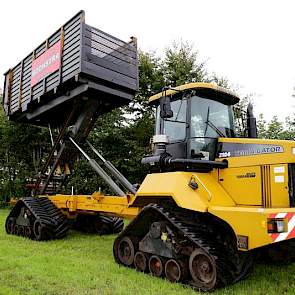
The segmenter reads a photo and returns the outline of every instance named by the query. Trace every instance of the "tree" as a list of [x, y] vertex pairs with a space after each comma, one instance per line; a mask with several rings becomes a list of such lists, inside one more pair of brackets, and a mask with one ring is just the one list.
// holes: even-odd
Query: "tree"
[[258, 138], [266, 138], [267, 136], [267, 123], [265, 119], [264, 118], [263, 114], [259, 114], [259, 116], [257, 122], [257, 128]]
[[286, 117], [285, 120], [285, 127], [286, 125], [285, 134], [285, 139], [292, 140], [294, 140], [295, 138], [295, 115], [294, 113], [291, 115]]
[[147, 98], [157, 92], [161, 91], [161, 90], [165, 84], [164, 80], [164, 76], [161, 59], [157, 57], [156, 58], [155, 53], [146, 53], [139, 50], [139, 90], [136, 96], [134, 102], [130, 106], [129, 110], [133, 115], [137, 115], [141, 116], [143, 113], [150, 112], [151, 108], [149, 107]]
[[295, 115], [289, 116], [286, 117], [284, 122], [280, 121], [279, 120], [277, 116], [273, 116], [273, 118], [268, 122], [267, 123], [262, 114], [260, 114], [257, 122], [258, 136], [260, 138], [272, 139], [287, 140], [294, 140], [295, 136]]
[[19, 197], [27, 195], [30, 192], [26, 189], [25, 184], [30, 178], [34, 178], [38, 170], [41, 159], [41, 155], [45, 150], [49, 137], [46, 129], [8, 121], [2, 107], [0, 107], [0, 199], [8, 201], [12, 197]]
[[186, 42], [182, 42], [178, 43], [174, 42], [171, 47], [166, 48], [165, 53], [164, 59], [162, 63], [165, 84], [174, 87], [183, 84], [191, 82], [197, 82], [206, 81], [207, 75], [205, 68], [205, 64], [203, 61], [199, 61], [198, 51], [194, 50], [193, 46]]

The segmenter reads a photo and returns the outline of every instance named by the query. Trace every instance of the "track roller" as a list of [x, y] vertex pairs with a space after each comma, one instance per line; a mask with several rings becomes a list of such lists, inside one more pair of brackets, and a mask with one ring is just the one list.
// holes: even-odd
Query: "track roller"
[[14, 232], [14, 228], [16, 220], [14, 217], [11, 217], [7, 218], [5, 225], [6, 232], [9, 234], [13, 234]]
[[38, 219], [36, 220], [35, 221], [33, 227], [33, 232], [36, 240], [41, 241], [43, 239], [44, 235], [44, 230], [45, 228], [41, 221]]
[[32, 236], [32, 231], [30, 227], [28, 226], [26, 227], [25, 228], [24, 235], [25, 237], [30, 239]]
[[186, 277], [187, 270], [187, 266], [181, 261], [178, 261], [174, 259], [170, 259], [166, 262], [165, 267], [165, 275], [168, 280], [172, 282], [179, 282], [183, 281]]
[[145, 272], [147, 268], [147, 260], [146, 256], [143, 252], [139, 251], [135, 254], [134, 261], [134, 265], [136, 269], [137, 270], [141, 272]]
[[161, 277], [163, 274], [163, 264], [161, 258], [156, 255], [152, 255], [149, 260], [149, 270], [151, 274], [157, 277]]
[[123, 265], [127, 266], [131, 266], [133, 264], [135, 253], [135, 249], [132, 241], [129, 237], [125, 237], [119, 242], [118, 249], [118, 258]]
[[19, 234], [19, 225], [15, 224], [17, 225], [14, 225], [13, 234], [18, 236]]
[[20, 236], [24, 236], [24, 226], [23, 225], [19, 225], [18, 234]]

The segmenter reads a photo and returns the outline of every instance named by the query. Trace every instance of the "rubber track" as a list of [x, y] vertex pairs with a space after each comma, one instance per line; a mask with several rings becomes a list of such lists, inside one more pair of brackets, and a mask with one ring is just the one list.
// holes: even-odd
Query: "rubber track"
[[[49, 199], [44, 197], [40, 198], [27, 197], [25, 198], [19, 199], [11, 211], [7, 218], [7, 220], [11, 217], [17, 218], [20, 213], [21, 208], [24, 207], [28, 208], [34, 217], [34, 221], [38, 219], [42, 226], [42, 236], [39, 240], [48, 240], [62, 238], [66, 235], [69, 229], [67, 218], [62, 214], [61, 210], [56, 207]], [[33, 227], [33, 223], [29, 226]], [[35, 239], [33, 235], [31, 239]]]
[[76, 220], [73, 224], [73, 229], [83, 232], [90, 233], [96, 233], [100, 235], [104, 235], [115, 234], [121, 232], [124, 226], [124, 224], [123, 219], [117, 217], [113, 217], [100, 214], [92, 215], [87, 215], [79, 214]]
[[106, 232], [101, 234], [114, 234], [119, 233], [123, 230], [124, 224], [124, 222], [122, 218], [105, 216], [104, 215], [100, 215], [100, 218], [103, 224], [106, 225]]
[[[114, 243], [114, 255], [116, 262], [120, 264], [117, 254], [116, 247], [124, 236], [132, 237], [136, 224], [144, 219], [148, 213], [153, 213], [149, 216], [160, 216], [162, 221], [168, 222], [173, 231], [183, 236], [191, 244], [196, 248], [200, 248], [210, 255], [214, 257], [217, 271], [217, 280], [216, 287], [219, 287], [234, 283], [242, 279], [247, 276], [252, 267], [252, 262], [251, 258], [240, 261], [236, 251], [232, 251], [227, 247], [225, 245], [222, 236], [219, 237], [215, 227], [204, 220], [200, 220], [200, 222], [194, 222], [198, 213], [177, 207], [165, 207], [155, 204], [151, 204], [144, 207], [140, 213], [121, 233], [116, 239]], [[184, 282], [187, 284], [195, 288], [202, 289], [191, 280]], [[150, 222], [146, 220], [146, 224], [150, 224], [154, 221], [159, 221], [158, 217], [157, 219]], [[142, 234], [142, 238], [147, 232]]]

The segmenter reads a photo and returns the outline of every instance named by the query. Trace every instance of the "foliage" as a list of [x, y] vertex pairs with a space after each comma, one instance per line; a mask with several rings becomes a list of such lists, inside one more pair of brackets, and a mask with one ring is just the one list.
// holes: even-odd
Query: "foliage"
[[285, 118], [285, 122], [280, 122], [277, 116], [273, 116], [273, 118], [268, 122], [267, 123], [262, 114], [260, 114], [257, 122], [258, 136], [260, 138], [276, 139], [285, 140], [294, 140], [295, 136], [295, 115], [289, 116]]
[[165, 84], [164, 80], [164, 76], [162, 62], [160, 58], [156, 57], [155, 53], [147, 53], [140, 51], [139, 54], [139, 89], [138, 93], [135, 98], [134, 102], [130, 106], [129, 112], [132, 112], [133, 115], [137, 116], [147, 112], [151, 113], [151, 108], [149, 107], [147, 98], [155, 93], [160, 91]]
[[247, 136], [246, 132], [246, 128], [247, 108], [249, 104], [251, 101], [251, 97], [250, 95], [248, 96], [242, 97], [238, 103], [233, 107], [234, 114], [234, 118], [235, 132], [237, 136], [238, 137], [245, 137]]
[[46, 145], [47, 138], [49, 138], [46, 129], [36, 127], [23, 124], [19, 124], [7, 121], [7, 119], [1, 106], [0, 109], [0, 142], [1, 140], [0, 149], [0, 201], [6, 201], [13, 197], [17, 197], [24, 196], [29, 193], [25, 186], [26, 181], [34, 177], [39, 169], [39, 163], [41, 159], [41, 155]]
[[193, 82], [205, 81], [206, 77], [206, 73], [205, 66], [204, 62], [198, 60], [198, 52], [194, 50], [192, 45], [182, 42], [178, 43], [174, 42], [171, 47], [166, 48], [163, 62], [162, 66], [163, 70], [165, 85], [174, 87], [183, 84]]

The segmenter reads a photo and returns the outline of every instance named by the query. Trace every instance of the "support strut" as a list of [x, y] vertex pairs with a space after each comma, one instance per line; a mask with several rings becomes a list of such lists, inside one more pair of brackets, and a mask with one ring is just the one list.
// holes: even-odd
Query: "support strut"
[[82, 154], [86, 159], [88, 162], [88, 163], [94, 170], [110, 187], [114, 192], [120, 196], [126, 196], [126, 195], [123, 191], [113, 180], [103, 169], [94, 159], [91, 159], [89, 155], [75, 142], [73, 138], [69, 137], [70, 140], [74, 145]]

